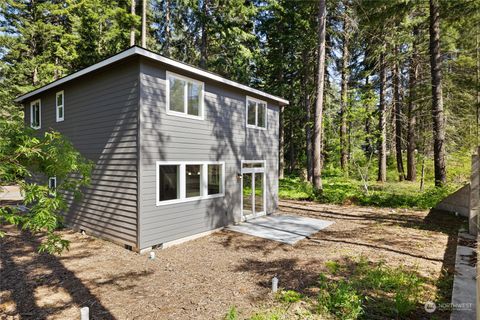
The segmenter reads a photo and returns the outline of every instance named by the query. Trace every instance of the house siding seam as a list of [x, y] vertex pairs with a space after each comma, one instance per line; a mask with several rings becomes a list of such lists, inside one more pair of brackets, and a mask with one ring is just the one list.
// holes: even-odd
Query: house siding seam
[[[122, 244], [138, 247], [138, 194], [139, 160], [138, 134], [139, 121], [138, 117], [139, 107], [139, 58], [135, 57], [83, 76], [75, 81], [69, 82], [30, 98], [24, 102], [26, 125], [30, 122], [29, 106], [31, 101], [40, 98], [42, 102], [42, 127], [39, 131], [40, 135], [50, 128], [64, 134], [82, 155], [94, 162], [95, 166], [92, 174], [91, 185], [85, 189], [81, 201], [73, 201], [72, 196], [67, 196], [69, 207], [64, 214], [66, 224], [76, 229], [82, 229], [91, 234]], [[57, 123], [55, 112], [55, 93], [64, 90], [65, 120]]]
[[[274, 101], [268, 101], [267, 116], [267, 130], [260, 130], [246, 127], [246, 112], [245, 103], [247, 95], [252, 95], [238, 89], [223, 85], [147, 59], [140, 59], [140, 110], [139, 143], [140, 148], [139, 171], [139, 247], [143, 248], [175, 240], [221, 227], [240, 220], [241, 184], [237, 177], [241, 170], [241, 160], [266, 160], [265, 172], [267, 188], [266, 193], [267, 213], [276, 211], [278, 199], [278, 149], [279, 107]], [[156, 206], [156, 161], [221, 161], [225, 162], [225, 197], [200, 200], [161, 206]], [[201, 120], [185, 118], [166, 114], [165, 97], [166, 69], [172, 72], [205, 82], [205, 119]]]

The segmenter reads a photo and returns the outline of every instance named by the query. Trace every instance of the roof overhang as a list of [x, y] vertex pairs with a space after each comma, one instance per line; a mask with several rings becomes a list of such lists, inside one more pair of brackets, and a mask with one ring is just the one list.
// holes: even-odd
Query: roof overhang
[[218, 75], [169, 58], [164, 57], [160, 55], [140, 47], [135, 46], [128, 49], [102, 61], [57, 80], [37, 89], [16, 98], [14, 101], [20, 103], [31, 97], [70, 81], [124, 59], [137, 55], [159, 62], [171, 67], [177, 68], [198, 76], [236, 88], [258, 96], [278, 102], [281, 105], [289, 105], [289, 101], [271, 94], [266, 93], [262, 91], [222, 77]]

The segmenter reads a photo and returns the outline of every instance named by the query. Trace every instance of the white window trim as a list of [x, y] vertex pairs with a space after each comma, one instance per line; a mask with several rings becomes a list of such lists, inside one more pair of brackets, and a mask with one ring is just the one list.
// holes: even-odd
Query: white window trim
[[[221, 197], [224, 197], [225, 193], [225, 162], [211, 161], [156, 161], [156, 205], [161, 206], [188, 202]], [[180, 198], [170, 200], [160, 201], [159, 192], [159, 165], [174, 165], [179, 166], [180, 171], [179, 174], [179, 182], [178, 180], [179, 188]], [[186, 165], [201, 165], [201, 196], [193, 197], [186, 197]], [[212, 195], [208, 195], [208, 165], [215, 165], [222, 165], [222, 178], [220, 182], [221, 193]]]
[[[266, 215], [267, 213], [267, 185], [266, 160], [241, 160], [241, 169], [240, 171], [242, 175], [241, 185], [240, 202], [240, 210], [241, 220], [244, 221], [245, 217], [243, 213], [243, 184], [244, 186], [243, 175], [245, 173], [249, 173], [253, 174], [258, 173], [263, 173], [263, 191], [264, 195], [263, 198], [263, 211], [258, 213], [261, 215], [256, 215], [256, 217]], [[245, 167], [244, 169], [244, 164], [262, 164], [262, 167], [255, 167], [251, 168]]]
[[[59, 122], [64, 121], [65, 111], [64, 105], [65, 105], [64, 101], [65, 97], [64, 95], [64, 91], [63, 90], [56, 93], [55, 101], [56, 109], [56, 122]], [[61, 93], [62, 97], [62, 104], [60, 105], [56, 104], [58, 103], [58, 97]], [[62, 109], [62, 117], [59, 117], [59, 107], [63, 108]]]
[[48, 182], [48, 186], [50, 189], [50, 181], [52, 180], [54, 181], [54, 185], [55, 185], [53, 189], [52, 187], [52, 190], [56, 190], [57, 186], [57, 181], [56, 176], [52, 176], [54, 177], [49, 177]]
[[[267, 115], [268, 109], [268, 105], [266, 101], [258, 99], [248, 96], [246, 96], [245, 111], [246, 109], [246, 127], [248, 128], [252, 128], [260, 130], [267, 130], [268, 126], [268, 119]], [[252, 101], [256, 103], [255, 110], [255, 125], [252, 125], [248, 123], [248, 101]], [[265, 105], [265, 127], [262, 127], [258, 126], [258, 104], [260, 103], [264, 103]]]
[[[204, 108], [204, 82], [170, 72], [166, 70], [166, 114], [171, 115], [178, 116], [193, 119], [200, 120], [204, 120], [204, 113], [205, 115]], [[199, 109], [200, 115], [196, 116], [188, 114], [188, 96], [187, 91], [188, 86], [185, 86], [184, 99], [184, 112], [180, 112], [170, 109], [170, 84], [169, 77], [177, 78], [184, 81], [193, 83], [201, 86], [201, 90], [199, 98]]]
[[[41, 128], [41, 108], [41, 99], [39, 99], [32, 101], [30, 104], [30, 127], [37, 130]], [[33, 107], [38, 101], [39, 107], [39, 117], [38, 121], [39, 125], [35, 127], [33, 125]]]

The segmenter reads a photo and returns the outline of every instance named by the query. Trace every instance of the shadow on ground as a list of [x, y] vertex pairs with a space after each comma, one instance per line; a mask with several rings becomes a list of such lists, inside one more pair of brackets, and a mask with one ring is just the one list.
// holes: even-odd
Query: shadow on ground
[[[0, 311], [7, 316], [18, 316], [22, 319], [44, 319], [70, 308], [76, 308], [79, 316], [79, 309], [86, 306], [90, 308], [91, 319], [116, 319], [111, 313], [77, 276], [63, 265], [59, 256], [43, 253], [36, 253], [41, 239], [37, 236], [33, 236], [27, 232], [16, 232], [8, 233], [8, 230], [15, 230], [10, 226], [2, 226], [2, 229], [7, 230], [7, 237], [0, 239], [1, 279], [0, 290], [3, 302], [9, 301], [15, 307]], [[98, 286], [109, 284], [120, 290], [128, 290], [132, 288], [119, 285], [122, 279], [146, 276], [150, 273], [146, 271], [140, 274], [134, 273], [118, 274], [108, 279], [95, 279], [92, 284]], [[81, 251], [74, 255], [70, 255], [61, 259], [82, 259], [90, 257], [94, 252]]]

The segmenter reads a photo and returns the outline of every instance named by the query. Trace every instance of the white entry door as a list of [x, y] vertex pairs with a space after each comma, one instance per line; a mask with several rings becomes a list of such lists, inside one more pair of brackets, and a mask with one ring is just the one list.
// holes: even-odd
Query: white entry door
[[265, 166], [265, 161], [261, 160], [246, 160], [242, 162], [242, 220], [246, 220], [261, 216], [266, 214], [266, 195]]

